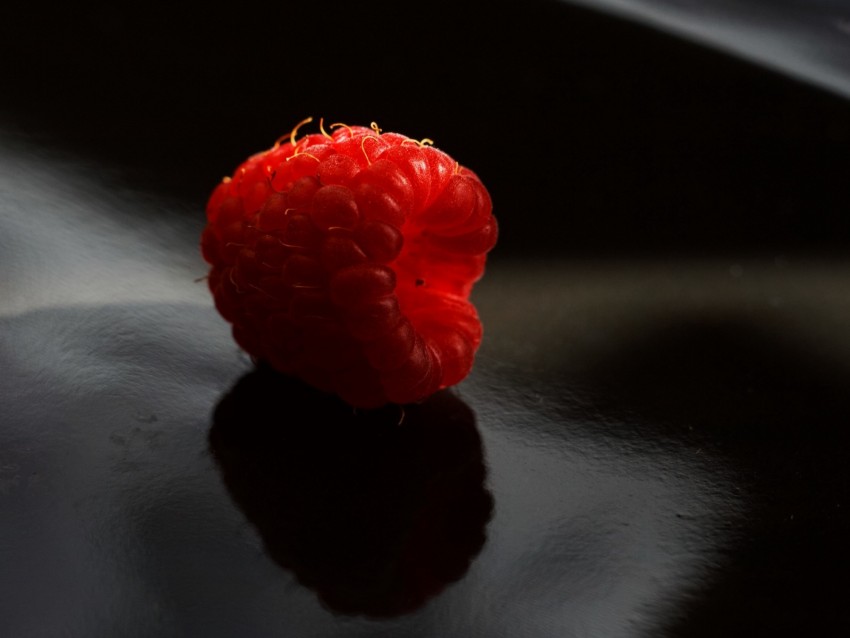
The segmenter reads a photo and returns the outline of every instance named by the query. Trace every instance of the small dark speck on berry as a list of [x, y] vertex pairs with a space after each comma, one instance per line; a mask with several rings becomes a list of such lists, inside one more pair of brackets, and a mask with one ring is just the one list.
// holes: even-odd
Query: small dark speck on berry
[[415, 281], [415, 285], [418, 287], [423, 286], [425, 283], [426, 282], [422, 279], [416, 279]]

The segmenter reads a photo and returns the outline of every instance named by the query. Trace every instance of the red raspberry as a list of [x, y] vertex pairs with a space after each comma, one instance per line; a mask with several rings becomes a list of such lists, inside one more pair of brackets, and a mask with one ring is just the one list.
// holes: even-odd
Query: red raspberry
[[252, 356], [361, 408], [418, 401], [467, 377], [481, 339], [481, 324], [469, 297], [473, 285], [482, 275], [487, 253], [496, 243], [497, 227], [489, 194], [476, 175], [436, 148], [395, 133], [381, 133], [374, 123], [372, 128], [340, 126], [332, 133], [310, 134], [296, 142], [297, 126], [287, 142], [250, 157], [214, 190], [206, 207], [208, 223], [200, 240], [204, 257], [211, 265], [208, 281], [218, 310], [233, 326], [234, 339]]

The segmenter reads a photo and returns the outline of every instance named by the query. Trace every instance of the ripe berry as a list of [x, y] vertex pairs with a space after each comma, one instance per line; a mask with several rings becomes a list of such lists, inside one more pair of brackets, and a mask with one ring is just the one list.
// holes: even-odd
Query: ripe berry
[[335, 393], [355, 407], [372, 408], [388, 403], [416, 402], [467, 377], [481, 339], [481, 325], [469, 297], [474, 283], [482, 276], [487, 252], [496, 244], [497, 230], [489, 194], [476, 175], [430, 145], [376, 128], [339, 126], [331, 133], [311, 134], [296, 141], [297, 126], [288, 140], [249, 158], [213, 191], [206, 208], [208, 222], [201, 239], [202, 254], [211, 267], [208, 280], [218, 310], [233, 326], [234, 338], [250, 355], [323, 390]]

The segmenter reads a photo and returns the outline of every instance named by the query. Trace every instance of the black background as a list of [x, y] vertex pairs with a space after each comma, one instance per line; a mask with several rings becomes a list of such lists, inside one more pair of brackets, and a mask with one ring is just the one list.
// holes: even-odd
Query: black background
[[306, 116], [363, 125], [375, 120], [385, 129], [434, 139], [438, 146], [480, 174], [493, 196], [502, 231], [496, 255], [627, 256], [764, 253], [768, 256], [841, 252], [848, 246], [847, 175], [850, 164], [850, 106], [840, 98], [726, 56], [630, 23], [560, 2], [378, 3], [372, 2], [180, 3], [165, 9], [142, 3], [98, 3], [48, 10], [36, 4], [7, 8], [2, 39], [3, 125], [58, 148], [93, 157], [130, 185], [194, 203], [199, 211], [214, 184], [250, 154], [266, 147]]

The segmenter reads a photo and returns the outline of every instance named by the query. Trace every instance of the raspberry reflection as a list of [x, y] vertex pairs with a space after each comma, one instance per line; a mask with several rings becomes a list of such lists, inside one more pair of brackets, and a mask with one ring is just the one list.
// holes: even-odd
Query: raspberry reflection
[[486, 472], [481, 441], [471, 408], [449, 391], [439, 392], [421, 404], [405, 407], [403, 421], [399, 426], [400, 408], [391, 406], [375, 411], [357, 413], [341, 401], [264, 367], [243, 377], [217, 406], [208, 440], [231, 497], [258, 530], [272, 559], [316, 592], [325, 605], [336, 613], [385, 617], [411, 613], [464, 574], [485, 543], [485, 529], [493, 508], [493, 499], [485, 487]]

